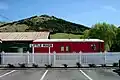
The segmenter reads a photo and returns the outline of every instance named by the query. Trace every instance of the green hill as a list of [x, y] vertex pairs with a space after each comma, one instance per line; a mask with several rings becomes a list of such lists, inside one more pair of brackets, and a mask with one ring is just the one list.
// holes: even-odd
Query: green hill
[[89, 29], [89, 28], [85, 26], [80, 24], [76, 24], [62, 19], [54, 17], [55, 16], [42, 15], [40, 16], [35, 16], [28, 18], [17, 21], [11, 22], [12, 23], [7, 23], [0, 25], [0, 32], [16, 32], [27, 31], [25, 32], [31, 31], [35, 31], [48, 30], [54, 33], [82, 33], [84, 30]]
[[52, 39], [79, 39], [83, 38], [83, 35], [78, 34], [80, 35], [78, 35], [65, 33], [57, 33], [55, 34], [51, 34], [50, 37]]

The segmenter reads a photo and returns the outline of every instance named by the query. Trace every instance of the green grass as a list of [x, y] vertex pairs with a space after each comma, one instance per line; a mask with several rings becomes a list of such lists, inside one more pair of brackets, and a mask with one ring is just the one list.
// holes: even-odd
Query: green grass
[[52, 39], [70, 39], [68, 38], [75, 39], [79, 39], [84, 35], [77, 35], [73, 34], [61, 33], [57, 33], [55, 34], [51, 34], [50, 37]]

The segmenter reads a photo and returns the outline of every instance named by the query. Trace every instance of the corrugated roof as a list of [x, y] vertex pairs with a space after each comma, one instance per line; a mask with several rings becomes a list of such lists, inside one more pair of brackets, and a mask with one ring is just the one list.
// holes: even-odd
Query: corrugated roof
[[64, 42], [62, 41], [69, 42], [69, 41], [76, 42], [105, 42], [103, 40], [97, 39], [37, 39], [32, 42]]
[[48, 39], [50, 32], [0, 32], [0, 39], [3, 41], [27, 41], [31, 40], [32, 42], [32, 40], [41, 39]]

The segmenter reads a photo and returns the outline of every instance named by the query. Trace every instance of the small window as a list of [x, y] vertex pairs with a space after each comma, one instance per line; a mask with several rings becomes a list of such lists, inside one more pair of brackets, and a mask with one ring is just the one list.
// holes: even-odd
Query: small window
[[66, 51], [69, 51], [69, 46], [66, 46]]
[[93, 44], [91, 46], [93, 50], [96, 50], [96, 46], [97, 45]]
[[64, 51], [64, 46], [61, 46], [61, 51]]

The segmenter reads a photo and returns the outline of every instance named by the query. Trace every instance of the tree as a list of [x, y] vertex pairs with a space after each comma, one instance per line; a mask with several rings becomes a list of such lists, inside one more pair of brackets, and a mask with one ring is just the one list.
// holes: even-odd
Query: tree
[[87, 37], [95, 39], [100, 39], [104, 40], [105, 44], [105, 48], [108, 52], [109, 51], [114, 42], [114, 41], [116, 37], [116, 33], [117, 29], [116, 26], [112, 25], [113, 24], [108, 24], [104, 22], [102, 23], [98, 23], [92, 26], [92, 28], [90, 29], [91, 30], [84, 32], [88, 34], [84, 34], [86, 38]]
[[112, 46], [111, 47], [111, 51], [118, 52], [120, 52], [120, 28], [117, 28], [116, 33], [116, 39], [115, 37], [114, 42]]
[[89, 31], [91, 30], [86, 30], [82, 33], [84, 34], [83, 38], [86, 39], [84, 38], [89, 38]]

